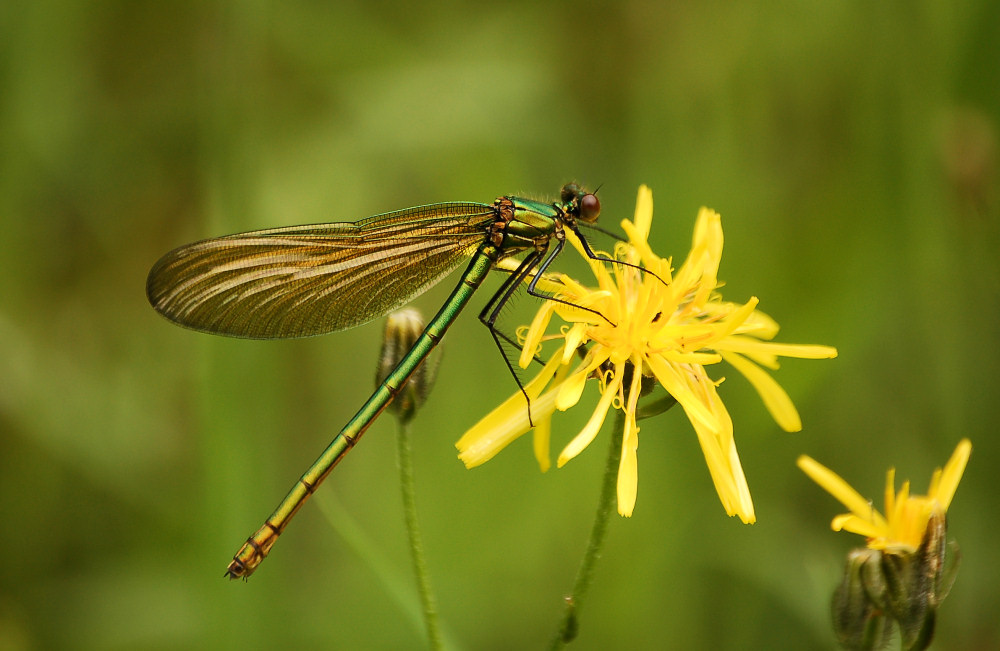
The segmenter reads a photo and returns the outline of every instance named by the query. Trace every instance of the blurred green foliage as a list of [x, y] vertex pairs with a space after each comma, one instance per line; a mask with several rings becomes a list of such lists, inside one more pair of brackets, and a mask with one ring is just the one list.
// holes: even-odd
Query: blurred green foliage
[[[721, 272], [729, 301], [760, 296], [760, 308], [783, 324], [782, 341], [836, 345], [841, 357], [827, 362], [788, 361], [776, 375], [801, 410], [804, 432], [784, 435], [736, 372], [723, 387], [760, 520], [750, 527], [727, 517], [718, 502], [691, 428], [678, 410], [642, 424], [638, 507], [633, 518], [614, 520], [574, 648], [832, 648], [828, 606], [847, 550], [862, 540], [828, 530], [838, 505], [794, 467], [796, 455], [808, 452], [881, 504], [885, 469], [891, 465], [920, 492], [963, 435], [974, 441], [970, 465], [949, 514], [950, 535], [964, 551], [957, 583], [940, 611], [936, 649], [1000, 647], [997, 485], [1000, 288], [998, 165], [1000, 4], [986, 0], [897, 3], [512, 3], [134, 2], [108, 1], [4, 3], [0, 17], [0, 649], [414, 648], [423, 643], [400, 510], [391, 418], [382, 418], [304, 510], [248, 585], [222, 579], [230, 556], [367, 395], [379, 345], [380, 323], [309, 341], [249, 342], [204, 336], [169, 325], [145, 304], [144, 277], [157, 256], [189, 240], [259, 227], [355, 219], [394, 208], [445, 200], [490, 201], [500, 194], [554, 195], [566, 180], [601, 186], [604, 227], [630, 216], [638, 183], [651, 184], [657, 205], [652, 238], [660, 253], [684, 256], [699, 205], [720, 210], [728, 241]], [[515, 388], [472, 307], [447, 337], [436, 389], [414, 422], [418, 505], [443, 624], [453, 646], [478, 649], [538, 648], [549, 642], [583, 550], [598, 490], [604, 446], [595, 445], [565, 468], [539, 474], [527, 437], [474, 472], [463, 469], [452, 446], [462, 432]], [[586, 412], [555, 421], [560, 442], [575, 434]], [[416, 304], [430, 314], [452, 284], [447, 280]], [[532, 300], [521, 300], [506, 318], [514, 326], [531, 313]]]

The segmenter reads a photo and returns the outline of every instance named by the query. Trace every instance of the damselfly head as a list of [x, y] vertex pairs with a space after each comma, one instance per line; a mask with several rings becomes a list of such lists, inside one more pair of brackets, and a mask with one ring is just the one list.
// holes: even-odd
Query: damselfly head
[[566, 204], [568, 204], [579, 198], [584, 192], [576, 183], [568, 183], [562, 187], [560, 194], [561, 201]]
[[600, 202], [595, 194], [587, 192], [574, 183], [563, 185], [560, 195], [563, 203], [567, 211], [574, 214], [577, 219], [586, 223], [596, 223], [600, 212]]

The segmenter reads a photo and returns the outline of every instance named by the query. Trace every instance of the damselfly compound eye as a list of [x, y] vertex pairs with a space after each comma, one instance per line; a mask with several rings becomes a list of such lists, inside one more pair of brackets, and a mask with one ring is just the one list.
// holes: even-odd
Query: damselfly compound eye
[[579, 201], [579, 212], [578, 219], [588, 223], [594, 223], [598, 218], [600, 211], [600, 200], [593, 194], [585, 194]]

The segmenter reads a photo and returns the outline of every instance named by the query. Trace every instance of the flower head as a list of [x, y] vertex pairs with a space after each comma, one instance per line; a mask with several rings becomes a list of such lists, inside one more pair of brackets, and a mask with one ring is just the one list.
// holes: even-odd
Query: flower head
[[[780, 344], [769, 341], [778, 331], [777, 323], [756, 309], [756, 297], [741, 305], [723, 301], [717, 291], [723, 238], [719, 214], [703, 208], [697, 218], [691, 252], [676, 273], [670, 261], [654, 254], [647, 241], [652, 219], [652, 194], [644, 185], [639, 192], [634, 221], [621, 222], [629, 242], [618, 245], [613, 255], [618, 264], [591, 259], [570, 231], [566, 236], [589, 263], [597, 285], [590, 288], [564, 275], [540, 277], [538, 287], [553, 294], [557, 300], [545, 302], [525, 332], [520, 365], [526, 368], [544, 341], [560, 342], [540, 373], [523, 388], [530, 401], [530, 413], [519, 391], [468, 431], [456, 444], [467, 467], [479, 466], [534, 425], [534, 450], [543, 472], [549, 467], [549, 445], [552, 413], [569, 409], [579, 401], [588, 378], [597, 378], [601, 396], [587, 424], [560, 452], [557, 463], [560, 467], [585, 449], [596, 436], [612, 406], [626, 413], [617, 491], [619, 514], [631, 516], [637, 495], [638, 401], [645, 379], [654, 379], [681, 405], [695, 429], [717, 491], [727, 512], [749, 523], [755, 520], [751, 498], [736, 450], [731, 419], [717, 392], [718, 380], [711, 379], [706, 367], [726, 361], [748, 378], [779, 425], [789, 432], [802, 428], [799, 417], [787, 394], [762, 367], [777, 369], [777, 357], [834, 358], [837, 350], [826, 346]], [[546, 334], [553, 315], [568, 323], [556, 334]]]
[[848, 508], [850, 513], [837, 515], [830, 524], [834, 531], [846, 530], [867, 537], [867, 548], [880, 550], [914, 552], [920, 547], [932, 517], [945, 515], [964, 472], [971, 450], [969, 439], [962, 439], [944, 469], [938, 468], [933, 472], [927, 495], [911, 495], [909, 481], [904, 482], [897, 494], [894, 488], [894, 468], [888, 471], [885, 492], [885, 516], [873, 508], [871, 501], [863, 497], [840, 477], [808, 456], [798, 457], [798, 466], [816, 482]]
[[902, 649], [923, 649], [929, 646], [933, 637], [937, 609], [948, 593], [957, 573], [958, 547], [954, 542], [946, 543], [947, 532], [946, 515], [971, 453], [971, 442], [962, 439], [944, 469], [935, 469], [926, 495], [910, 495], [908, 481], [895, 493], [893, 468], [888, 471], [885, 496], [886, 512], [885, 517], [836, 474], [807, 456], [798, 458], [798, 466], [852, 512], [833, 518], [832, 528], [857, 533], [867, 538], [867, 547], [853, 550], [848, 556], [843, 580], [835, 592], [833, 601], [834, 629], [842, 645], [851, 648], [881, 648], [898, 625]]

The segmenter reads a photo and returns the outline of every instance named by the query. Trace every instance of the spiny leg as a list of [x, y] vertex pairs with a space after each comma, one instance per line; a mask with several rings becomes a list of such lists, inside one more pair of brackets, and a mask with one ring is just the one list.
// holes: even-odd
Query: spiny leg
[[[559, 254], [565, 244], [565, 239], [559, 239], [553, 248], [535, 249], [525, 257], [494, 294], [480, 313], [479, 319], [489, 330], [509, 370], [527, 403], [529, 424], [534, 427], [530, 406], [531, 401], [500, 340], [504, 340], [516, 347], [521, 346], [494, 326], [501, 311], [527, 276], [532, 276], [527, 289], [529, 295], [546, 300], [558, 302], [575, 308], [593, 313], [614, 325], [604, 314], [596, 310], [582, 306], [552, 295], [539, 292], [536, 288], [539, 279]], [[597, 257], [590, 250], [593, 259], [613, 261]]]
[[[572, 302], [537, 290], [538, 281], [562, 250], [566, 240], [558, 239], [555, 246], [551, 248], [536, 249], [525, 257], [489, 300], [479, 315], [480, 321], [487, 327], [505, 362], [527, 403], [529, 424], [533, 426], [530, 405], [531, 401], [501, 342], [502, 339], [516, 348], [520, 345], [508, 335], [495, 327], [497, 318], [520, 284], [530, 275], [531, 277], [527, 290], [530, 295], [546, 300], [557, 302], [595, 314], [613, 326], [616, 325], [598, 310], [578, 305]], [[655, 273], [637, 265], [600, 255], [593, 251], [585, 237], [574, 227], [574, 232], [579, 238], [586, 254], [589, 258], [597, 261], [631, 267], [645, 273], [649, 273], [666, 285], [665, 281]]]
[[[565, 240], [558, 240], [553, 250], [548, 253], [539, 265], [528, 285], [527, 292], [532, 296], [546, 300], [560, 303], [574, 308], [592, 313], [603, 319], [613, 326], [616, 325], [601, 312], [592, 308], [585, 307], [564, 299], [552, 295], [539, 292], [536, 288], [537, 283], [546, 270], [557, 256], [564, 246]], [[594, 259], [598, 260], [615, 262], [604, 258], [595, 257]]]
[[495, 323], [503, 307], [510, 299], [520, 284], [531, 272], [545, 251], [536, 249], [526, 256], [492, 296], [479, 314], [479, 320], [486, 326], [499, 350], [503, 359], [527, 403], [529, 425], [534, 426], [531, 416], [530, 399], [501, 342], [501, 338], [514, 346], [519, 347], [509, 336], [501, 332], [495, 327]]
[[[592, 260], [610, 263], [633, 268], [642, 273], [651, 275], [658, 280], [664, 285], [670, 285], [664, 279], [654, 272], [644, 267], [624, 261], [614, 259], [597, 254], [590, 246], [587, 240], [580, 231], [578, 227], [570, 226], [579, 239], [586, 255]], [[615, 237], [614, 235], [603, 229], [598, 228], [589, 224], [588, 227], [598, 231]]]

